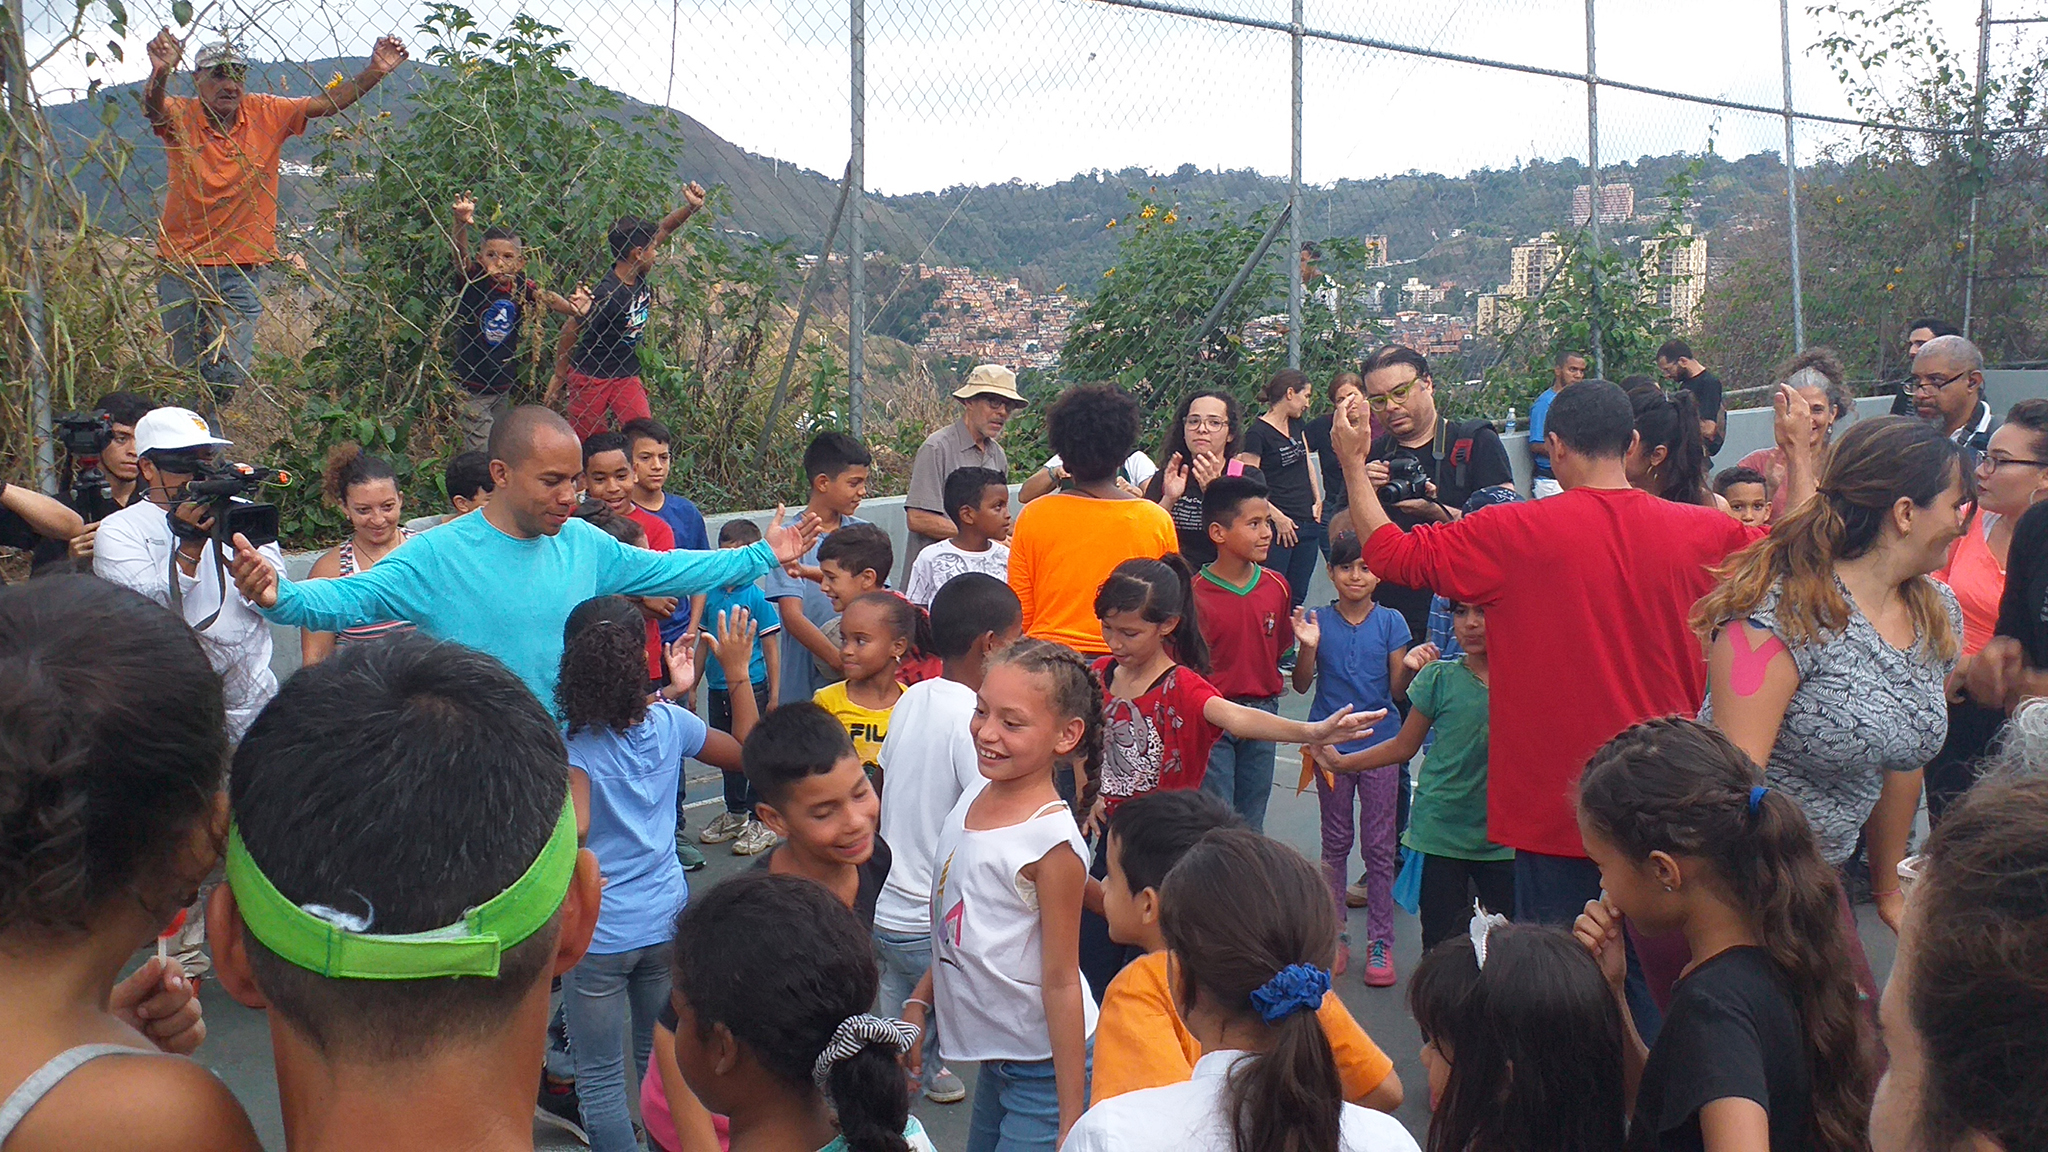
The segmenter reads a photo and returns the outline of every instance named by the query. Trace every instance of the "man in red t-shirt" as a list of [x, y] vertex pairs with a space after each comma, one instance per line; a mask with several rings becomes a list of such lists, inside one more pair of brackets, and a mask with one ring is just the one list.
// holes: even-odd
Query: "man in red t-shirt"
[[[1569, 386], [1556, 395], [1546, 425], [1546, 445], [1562, 494], [1543, 501], [1504, 505], [1458, 522], [1403, 532], [1390, 521], [1376, 494], [1386, 466], [1368, 460], [1365, 421], [1355, 404], [1339, 411], [1332, 431], [1367, 562], [1382, 577], [1487, 608], [1491, 668], [1488, 836], [1516, 850], [1516, 920], [1568, 925], [1601, 890], [1598, 868], [1587, 859], [1576, 822], [1574, 792], [1585, 763], [1601, 745], [1635, 722], [1670, 714], [1694, 715], [1703, 703], [1707, 677], [1703, 648], [1686, 623], [1691, 606], [1716, 584], [1711, 568], [1761, 534], [1712, 507], [1676, 504], [1629, 486], [1623, 461], [1635, 438], [1632, 409], [1622, 389], [1597, 379]], [[1812, 493], [1814, 483], [1806, 404], [1777, 398], [1777, 441], [1787, 452], [1793, 505]]]

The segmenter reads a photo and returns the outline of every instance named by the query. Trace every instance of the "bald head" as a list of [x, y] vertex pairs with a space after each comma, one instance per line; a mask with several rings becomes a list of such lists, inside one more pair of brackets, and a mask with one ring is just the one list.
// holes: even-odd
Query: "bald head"
[[487, 448], [489, 458], [515, 468], [526, 461], [541, 442], [566, 438], [572, 443], [579, 443], [572, 427], [561, 415], [546, 407], [537, 405], [522, 405], [497, 419], [493, 425]]
[[1921, 371], [1939, 369], [1947, 373], [1982, 370], [1984, 361], [1980, 348], [1961, 335], [1940, 335], [1926, 342], [1914, 358], [1915, 369]]

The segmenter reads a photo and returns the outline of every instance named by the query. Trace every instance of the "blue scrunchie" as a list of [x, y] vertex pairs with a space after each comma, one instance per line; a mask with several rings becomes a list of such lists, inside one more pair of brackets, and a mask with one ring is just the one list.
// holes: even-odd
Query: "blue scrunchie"
[[1759, 785], [1751, 788], [1748, 799], [1748, 809], [1751, 814], [1757, 813], [1764, 796], [1770, 791], [1767, 787]]
[[1315, 1011], [1319, 1008], [1332, 984], [1327, 971], [1306, 963], [1295, 963], [1277, 973], [1265, 984], [1251, 993], [1251, 1000], [1266, 1024], [1274, 1024], [1298, 1011]]

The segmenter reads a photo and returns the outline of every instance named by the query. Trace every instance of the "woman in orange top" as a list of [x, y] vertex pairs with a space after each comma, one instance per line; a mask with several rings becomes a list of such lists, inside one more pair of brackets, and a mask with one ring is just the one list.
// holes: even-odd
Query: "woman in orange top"
[[1118, 470], [1133, 449], [1139, 430], [1139, 407], [1135, 399], [1108, 384], [1070, 389], [1047, 412], [1048, 438], [1072, 480], [1071, 489], [1032, 500], [1018, 515], [1012, 535], [1009, 580], [1022, 605], [1023, 629], [1028, 636], [1060, 643], [1090, 656], [1108, 653], [1092, 603], [1100, 586], [1118, 564], [1132, 558], [1156, 559], [1177, 549], [1173, 520], [1157, 503], [1132, 496], [1117, 483]]

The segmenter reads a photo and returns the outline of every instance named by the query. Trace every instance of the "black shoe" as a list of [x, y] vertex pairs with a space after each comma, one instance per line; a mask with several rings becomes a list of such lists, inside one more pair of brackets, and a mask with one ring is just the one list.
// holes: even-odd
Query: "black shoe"
[[540, 1110], [567, 1123], [581, 1135], [580, 1102], [574, 1080], [560, 1081], [544, 1072], [541, 1077], [537, 1099], [537, 1104]]

